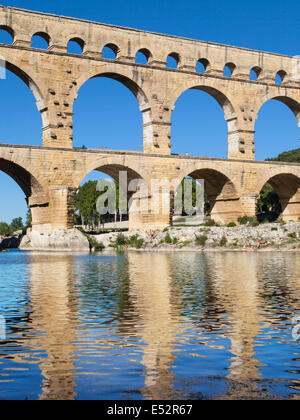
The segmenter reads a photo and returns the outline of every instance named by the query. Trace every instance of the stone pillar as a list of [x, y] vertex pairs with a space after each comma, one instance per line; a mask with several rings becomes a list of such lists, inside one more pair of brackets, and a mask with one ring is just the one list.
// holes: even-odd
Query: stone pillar
[[171, 154], [171, 124], [170, 120], [171, 116], [171, 107], [168, 105], [164, 105], [158, 101], [152, 105], [142, 109], [141, 110], [143, 114], [143, 128], [144, 126], [143, 139], [144, 143], [143, 148], [145, 153], [160, 154]]
[[93, 43], [89, 42], [87, 42], [84, 46], [84, 48], [82, 54], [84, 56], [98, 58], [98, 59], [102, 58], [102, 53], [99, 49], [99, 46]]
[[213, 197], [209, 196], [208, 198], [211, 204], [212, 209], [211, 214], [211, 218], [216, 222], [222, 224], [227, 224], [231, 222], [237, 222], [238, 218], [242, 216], [241, 211], [241, 207], [239, 198], [231, 198], [233, 199], [218, 197]]
[[20, 47], [31, 47], [31, 37], [29, 33], [24, 31], [24, 32], [20, 30], [15, 34], [13, 45], [13, 46]]
[[192, 72], [196, 72], [196, 65], [194, 57], [184, 57], [179, 65], [179, 69], [186, 71]]
[[228, 126], [228, 158], [232, 159], [255, 160], [255, 142], [254, 138], [255, 132], [255, 121], [257, 116], [254, 111], [255, 106], [247, 100], [247, 104], [243, 102], [235, 105], [235, 113], [230, 112], [226, 118]]
[[242, 216], [255, 217], [256, 217], [257, 213], [257, 205], [258, 195], [254, 194], [244, 194], [240, 197], [240, 201], [242, 212], [243, 212]]
[[52, 230], [56, 228], [72, 228], [74, 225], [74, 201], [77, 190], [77, 188], [64, 186], [59, 187], [54, 187], [50, 189], [50, 216], [51, 226]]
[[53, 37], [50, 41], [50, 43], [48, 49], [50, 51], [61, 53], [67, 53], [67, 45], [62, 44], [61, 39], [62, 38], [57, 37]]
[[[156, 67], [165, 68], [167, 64], [167, 58], [162, 51], [158, 48], [157, 49], [154, 54], [154, 55], [149, 58], [148, 65], [151, 66]], [[152, 52], [153, 54], [153, 51]]]
[[276, 76], [275, 72], [273, 71], [263, 70], [263, 71], [259, 77], [258, 79], [260, 83], [261, 82], [275, 84]]
[[51, 84], [47, 83], [48, 88], [46, 95], [45, 105], [47, 112], [47, 117], [43, 118], [43, 145], [46, 146], [51, 147], [72, 148], [73, 142], [73, 102], [77, 95], [77, 81], [74, 77], [71, 69], [67, 69], [64, 71], [62, 70], [59, 81], [55, 81]]
[[283, 210], [282, 215], [283, 220], [288, 221], [300, 221], [300, 187], [293, 197], [280, 197], [280, 202]]
[[255, 144], [254, 137], [255, 131], [238, 130], [234, 131], [228, 131], [228, 158], [232, 159], [255, 160]]
[[31, 211], [32, 221], [32, 226], [33, 230], [36, 230], [42, 233], [50, 232], [51, 228], [49, 210], [49, 199], [43, 195], [37, 196], [29, 197], [27, 201], [29, 207]]
[[171, 225], [172, 211], [172, 198], [174, 195], [168, 188], [164, 189], [153, 187], [150, 195], [148, 191], [143, 191], [141, 190], [133, 194], [129, 202], [129, 231], [141, 230], [143, 231], [158, 230], [162, 230]]
[[250, 80], [250, 73], [249, 68], [246, 64], [245, 67], [243, 64], [239, 63], [238, 67], [235, 69], [233, 77], [239, 79]]

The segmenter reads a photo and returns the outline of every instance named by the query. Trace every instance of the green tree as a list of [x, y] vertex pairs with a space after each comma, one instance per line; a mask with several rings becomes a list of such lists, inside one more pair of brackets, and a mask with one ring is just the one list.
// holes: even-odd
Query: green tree
[[96, 201], [100, 194], [96, 189], [97, 185], [97, 181], [89, 181], [80, 187], [75, 200], [75, 211], [78, 211], [83, 225], [89, 224], [94, 226], [98, 217], [96, 206]]
[[13, 233], [11, 228], [8, 224], [4, 222], [0, 222], [0, 234], [1, 236], [5, 236], [7, 237], [12, 235]]
[[28, 209], [26, 215], [26, 221], [25, 223], [26, 227], [31, 227], [32, 225], [32, 213], [30, 208], [28, 206]]
[[[122, 215], [127, 213], [128, 206], [126, 197], [123, 191], [119, 189], [119, 184], [115, 181], [100, 180], [100, 182], [96, 181], [90, 181], [84, 184], [80, 187], [75, 200], [75, 221], [78, 222], [78, 218], [80, 218], [82, 225], [91, 225], [94, 227], [101, 222], [101, 217], [97, 209], [97, 199], [103, 194], [113, 194], [113, 196], [108, 197], [103, 204], [106, 208], [110, 202], [112, 208], [108, 209], [110, 214], [114, 214], [116, 222], [118, 215], [120, 218], [120, 222], [122, 219]], [[114, 184], [114, 188], [110, 188], [110, 184]]]
[[276, 158], [271, 158], [265, 160], [269, 161], [274, 161], [287, 162], [291, 162], [300, 163], [300, 148], [298, 149], [296, 149], [289, 151], [284, 152], [278, 155]]
[[14, 218], [11, 223], [10, 225], [11, 227], [14, 231], [19, 230], [23, 228], [23, 221], [21, 217], [17, 217], [19, 218]]
[[267, 183], [263, 188], [259, 197], [257, 205], [258, 205], [258, 211], [261, 212], [276, 211], [279, 207], [280, 201], [279, 203], [279, 198], [274, 189], [271, 185]]

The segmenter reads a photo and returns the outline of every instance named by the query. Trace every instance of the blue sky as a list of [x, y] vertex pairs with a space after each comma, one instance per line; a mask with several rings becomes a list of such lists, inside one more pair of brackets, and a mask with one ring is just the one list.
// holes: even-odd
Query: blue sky
[[[89, 1], [82, 2], [58, 0], [33, 1], [2, 1], [3, 5], [75, 17], [113, 24], [203, 40], [292, 55], [300, 55], [299, 32], [300, 11], [299, 0], [265, 2], [254, 0], [247, 3], [234, 0], [230, 2], [213, 0], [207, 1], [191, 0], [187, 2], [175, 0], [153, 0], [149, 2], [134, 0], [113, 0], [109, 2]], [[80, 89], [74, 110], [74, 146], [105, 147], [115, 149], [142, 150], [142, 120], [136, 99], [124, 86], [115, 81], [102, 78], [89, 81]], [[172, 115], [173, 152], [220, 157], [226, 157], [227, 129], [223, 113], [216, 101], [204, 92], [196, 91], [187, 91], [177, 101], [175, 110]], [[15, 76], [9, 73], [6, 80], [0, 80], [0, 117], [1, 125], [0, 142], [7, 143], [41, 145], [41, 117], [36, 108], [34, 98], [26, 85]], [[269, 101], [261, 110], [256, 125], [256, 158], [261, 160], [277, 155], [283, 151], [300, 147], [300, 135], [296, 120], [291, 111], [284, 105], [275, 101]], [[25, 216], [26, 205], [23, 193], [14, 181], [0, 171], [0, 179], [2, 194], [0, 209], [0, 220], [11, 222], [12, 217]], [[5, 34], [0, 34], [0, 42], [6, 42]], [[91, 174], [88, 179], [94, 179], [96, 174]]]

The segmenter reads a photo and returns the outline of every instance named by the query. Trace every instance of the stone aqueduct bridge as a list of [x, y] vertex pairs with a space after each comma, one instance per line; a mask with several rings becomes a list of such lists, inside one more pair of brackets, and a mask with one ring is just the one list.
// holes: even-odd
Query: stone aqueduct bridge
[[[34, 94], [43, 121], [43, 147], [7, 145], [0, 144], [0, 169], [8, 174], [18, 183], [25, 193], [32, 211], [34, 229], [49, 230], [58, 227], [70, 227], [73, 223], [73, 205], [75, 192], [83, 179], [93, 170], [97, 169], [117, 179], [120, 170], [128, 170], [128, 179], [141, 178], [149, 184], [151, 179], [183, 179], [186, 175], [204, 179], [214, 218], [220, 222], [234, 221], [241, 215], [255, 215], [257, 198], [264, 184], [269, 181], [275, 188], [280, 198], [283, 209], [283, 217], [289, 220], [297, 220], [300, 216], [300, 165], [255, 161], [255, 122], [261, 106], [271, 98], [280, 101], [290, 108], [300, 124], [300, 69], [296, 60], [292, 57], [164, 35], [0, 6], [0, 27], [11, 34], [13, 41], [12, 45], [0, 44], [0, 55], [8, 68], [25, 82]], [[73, 105], [81, 86], [88, 80], [95, 77], [106, 77], [114, 79], [126, 86], [137, 97], [143, 117], [143, 152], [85, 150], [73, 148]], [[222, 108], [228, 125], [228, 159], [218, 159], [171, 155], [171, 114], [178, 97], [187, 89], [198, 89], [206, 92], [216, 99]], [[169, 214], [130, 215], [130, 227], [146, 229], [163, 227], [169, 224]], [[32, 36], [37, 34], [48, 42], [48, 49], [44, 50], [30, 47]], [[67, 53], [67, 45], [71, 39], [82, 47], [82, 53], [77, 55]], [[102, 58], [102, 50], [107, 45], [117, 54], [113, 61]], [[155, 195], [162, 198], [167, 192], [163, 189], [149, 190], [149, 196], [142, 198], [148, 200]], [[148, 60], [146, 65], [134, 63], [137, 51], [142, 52]], [[166, 68], [167, 56], [174, 57], [178, 64], [176, 69]], [[231, 77], [222, 77], [225, 64], [233, 71]], [[200, 74], [195, 71], [198, 60], [204, 65], [205, 72]], [[256, 72], [257, 81], [248, 80], [251, 69]], [[277, 73], [283, 81], [279, 86], [274, 82]]]

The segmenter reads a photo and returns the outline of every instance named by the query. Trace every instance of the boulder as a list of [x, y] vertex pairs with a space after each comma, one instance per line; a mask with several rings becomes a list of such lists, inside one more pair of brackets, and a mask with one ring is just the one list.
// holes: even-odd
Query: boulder
[[18, 248], [20, 243], [20, 237], [13, 237], [9, 238], [5, 238], [1, 240], [0, 241], [0, 248], [3, 249], [11, 249]]
[[56, 229], [52, 232], [48, 234], [39, 232], [31, 229], [28, 229], [26, 233], [23, 237], [20, 244], [19, 248], [23, 250], [29, 250], [62, 251], [89, 251], [90, 248], [88, 240], [80, 231], [74, 228], [75, 229]]

